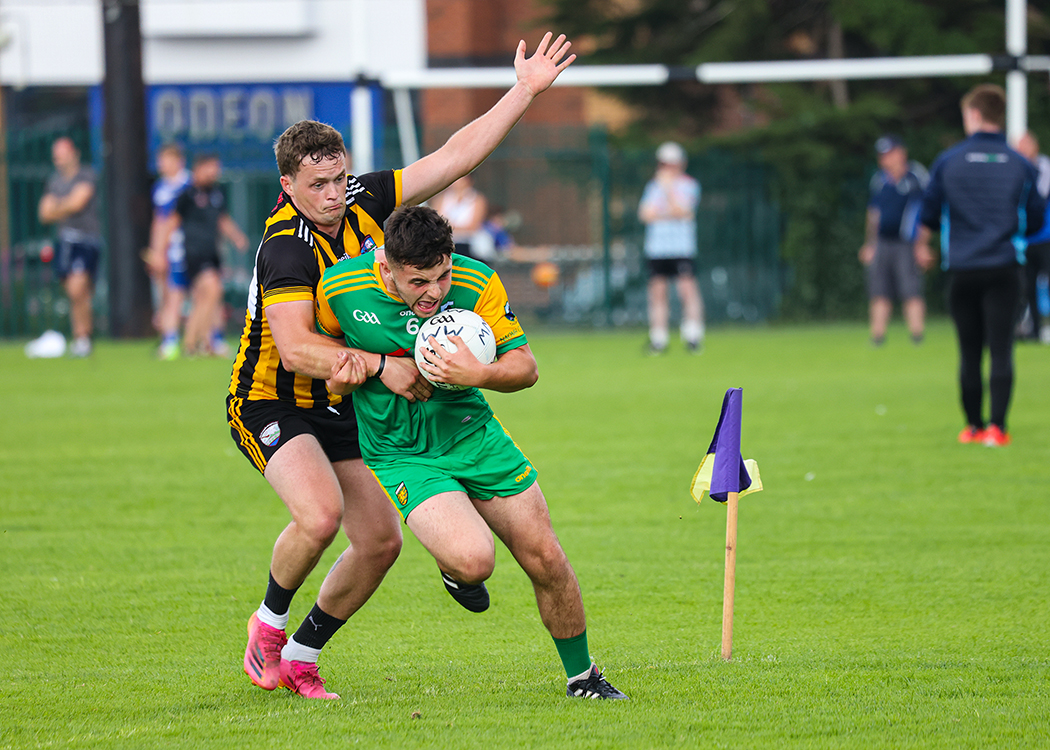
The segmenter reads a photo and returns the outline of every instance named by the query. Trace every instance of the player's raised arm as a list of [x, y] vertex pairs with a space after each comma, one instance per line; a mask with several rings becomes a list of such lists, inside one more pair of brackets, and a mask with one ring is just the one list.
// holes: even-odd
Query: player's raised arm
[[562, 71], [575, 60], [576, 54], [567, 54], [571, 45], [562, 34], [551, 43], [552, 34], [547, 32], [533, 55], [527, 58], [525, 40], [519, 42], [514, 60], [517, 82], [490, 110], [458, 131], [438, 150], [405, 167], [402, 174], [403, 202], [409, 205], [422, 203], [477, 167], [490, 155], [523, 115], [536, 97], [550, 86]]

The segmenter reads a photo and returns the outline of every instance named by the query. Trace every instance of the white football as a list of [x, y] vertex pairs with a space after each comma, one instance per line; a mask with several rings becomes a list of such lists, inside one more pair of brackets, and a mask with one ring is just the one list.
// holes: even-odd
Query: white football
[[[496, 352], [495, 336], [490, 326], [481, 316], [470, 310], [455, 308], [436, 314], [422, 323], [417, 334], [414, 354], [418, 366], [425, 361], [430, 362], [426, 355], [433, 355], [434, 351], [427, 340], [432, 337], [451, 354], [457, 350], [456, 345], [449, 341], [448, 337], [454, 335], [460, 337], [478, 360], [484, 364], [490, 364], [495, 360]], [[431, 381], [434, 387], [450, 390], [462, 390], [468, 387]], [[420, 366], [420, 372], [429, 380], [429, 374]]]

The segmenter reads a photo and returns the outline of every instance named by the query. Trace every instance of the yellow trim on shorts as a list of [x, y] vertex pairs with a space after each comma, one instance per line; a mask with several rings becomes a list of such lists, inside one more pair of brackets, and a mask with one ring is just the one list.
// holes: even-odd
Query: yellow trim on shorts
[[265, 472], [267, 462], [262, 451], [251, 432], [247, 430], [240, 418], [241, 407], [244, 400], [238, 397], [233, 397], [230, 401], [230, 405], [228, 409], [229, 421], [240, 437], [240, 444], [248, 452], [250, 460], [261, 473]]
[[493, 413], [492, 417], [501, 427], [506, 435], [511, 439], [513, 444], [519, 451], [528, 463], [538, 472], [535, 468], [535, 465], [528, 456], [517, 443], [513, 436], [506, 428], [496, 415]]
[[407, 519], [401, 511], [399, 504], [395, 500], [389, 493], [376, 474], [366, 463], [365, 466], [372, 474], [375, 479], [377, 484], [381, 489], [391, 503], [402, 519], [403, 524], [407, 522]]

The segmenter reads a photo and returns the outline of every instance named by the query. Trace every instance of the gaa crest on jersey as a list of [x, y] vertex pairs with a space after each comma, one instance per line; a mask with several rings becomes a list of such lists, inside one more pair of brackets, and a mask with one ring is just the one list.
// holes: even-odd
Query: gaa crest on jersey
[[260, 442], [268, 447], [272, 447], [277, 444], [280, 438], [281, 434], [280, 426], [278, 420], [270, 423], [263, 428], [259, 435]]
[[362, 254], [365, 253], [374, 251], [376, 249], [377, 245], [373, 238], [370, 236], [366, 236], [364, 240], [362, 241], [360, 249]]
[[395, 496], [401, 506], [405, 506], [408, 501], [408, 490], [404, 482], [401, 482], [397, 487], [395, 491]]

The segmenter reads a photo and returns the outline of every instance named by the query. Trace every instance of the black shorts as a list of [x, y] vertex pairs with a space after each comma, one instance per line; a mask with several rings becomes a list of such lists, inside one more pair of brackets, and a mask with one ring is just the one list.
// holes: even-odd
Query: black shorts
[[650, 277], [666, 277], [691, 276], [695, 275], [695, 260], [691, 257], [680, 257], [676, 258], [649, 258], [648, 263], [649, 273]]
[[193, 255], [187, 254], [185, 262], [186, 266], [186, 284], [187, 288], [191, 288], [195, 280], [203, 271], [213, 269], [221, 273], [221, 261], [218, 255]]
[[277, 400], [249, 400], [232, 396], [227, 396], [227, 417], [233, 439], [241, 451], [260, 472], [264, 472], [268, 462], [279, 449], [294, 437], [303, 434], [314, 435], [331, 462], [361, 458], [356, 417], [350, 397], [345, 397], [337, 406], [308, 409]]
[[72, 273], [86, 273], [94, 284], [96, 279], [101, 250], [99, 245], [88, 242], [74, 242], [60, 239], [57, 243], [55, 256], [56, 260], [56, 269], [59, 279], [64, 281]]

